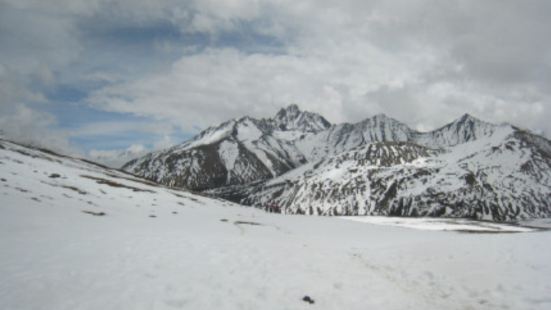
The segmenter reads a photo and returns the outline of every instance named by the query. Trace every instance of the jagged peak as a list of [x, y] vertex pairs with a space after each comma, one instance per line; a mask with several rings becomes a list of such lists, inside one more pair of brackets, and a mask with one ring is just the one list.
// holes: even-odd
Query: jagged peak
[[298, 129], [308, 131], [320, 131], [329, 128], [331, 125], [324, 117], [316, 113], [301, 110], [297, 104], [291, 104], [286, 107], [282, 108], [270, 121], [274, 123], [279, 129], [289, 130]]
[[405, 124], [401, 122], [394, 118], [390, 117], [387, 115], [383, 113], [379, 113], [372, 116], [360, 122], [361, 123], [393, 123], [403, 125], [405, 126]]
[[240, 118], [234, 120], [236, 124], [237, 123], [241, 123], [249, 121], [250, 122], [255, 122], [258, 120], [249, 116], [244, 116]]
[[372, 120], [380, 122], [386, 122], [403, 123], [383, 113], [378, 113], [380, 114], [376, 114], [370, 118], [372, 119]]
[[287, 106], [280, 109], [275, 116], [274, 119], [289, 118], [295, 118], [299, 116], [302, 112], [302, 111], [298, 106], [297, 104], [291, 104]]
[[469, 127], [476, 126], [492, 127], [496, 127], [496, 125], [482, 120], [468, 113], [464, 113], [458, 118], [440, 127], [429, 132], [427, 133], [432, 133], [451, 128], [452, 127], [463, 127], [468, 125]]
[[477, 122], [486, 123], [468, 113], [466, 113], [461, 116], [461, 117], [454, 121], [454, 123], [463, 123], [468, 121]]
[[497, 127], [499, 126], [495, 124], [487, 121], [481, 120], [482, 119], [476, 117], [471, 114], [467, 113], [465, 113], [451, 123], [445, 126], [456, 124], [470, 124], [468, 123], [479, 125], [484, 125], [490, 127]]
[[383, 113], [379, 113], [374, 115], [371, 117], [374, 119], [386, 119], [390, 118], [390, 117]]

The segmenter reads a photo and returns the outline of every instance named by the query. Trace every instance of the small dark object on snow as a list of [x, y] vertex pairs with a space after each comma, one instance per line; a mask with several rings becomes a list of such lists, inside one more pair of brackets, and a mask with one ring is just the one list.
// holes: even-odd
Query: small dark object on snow
[[176, 211], [172, 211], [172, 214], [178, 214], [178, 212]]
[[99, 184], [106, 185], [117, 188], [124, 188], [129, 189], [135, 192], [142, 192], [155, 193], [155, 191], [147, 189], [136, 188], [136, 187], [126, 185], [110, 180], [96, 177], [87, 175], [81, 175], [81, 177], [94, 180]]
[[150, 218], [156, 218], [156, 215], [149, 215]]
[[0, 179], [2, 182], [6, 182], [7, 180], [3, 178]]
[[88, 214], [90, 214], [96, 216], [104, 216], [107, 214], [104, 212], [96, 212], [92, 211], [84, 210], [81, 212]]
[[262, 224], [256, 222], [244, 221], [235, 221], [234, 224], [237, 225], [249, 225], [258, 226], [262, 226]]
[[302, 298], [303, 301], [308, 303], [310, 304], [314, 304], [315, 302], [312, 298], [307, 295]]
[[274, 203], [273, 203], [266, 205], [264, 208], [266, 212], [273, 213], [281, 213], [281, 207], [278, 205]]
[[88, 192], [79, 189], [73, 186], [63, 185], [60, 187], [64, 188], [69, 189], [78, 193], [82, 195], [86, 195], [87, 193]]
[[220, 219], [221, 222], [228, 222], [228, 219], [227, 219], [223, 218], [225, 219]]
[[48, 176], [51, 178], [57, 178], [61, 177], [61, 175], [57, 173], [53, 173]]

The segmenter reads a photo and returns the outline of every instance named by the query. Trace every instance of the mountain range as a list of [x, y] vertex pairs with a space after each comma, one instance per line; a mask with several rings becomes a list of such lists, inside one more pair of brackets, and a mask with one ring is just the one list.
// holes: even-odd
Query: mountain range
[[[551, 220], [542, 219], [505, 223], [482, 222], [465, 219], [373, 217], [354, 216], [338, 217], [284, 216], [179, 189], [169, 188], [108, 167], [0, 138], [0, 297], [0, 309], [32, 310], [37, 309], [73, 310], [78, 309], [359, 309], [492, 309], [501, 308], [547, 310], [549, 295]], [[338, 155], [334, 162], [325, 162], [312, 172], [324, 173], [337, 183], [341, 170], [331, 172], [332, 166], [355, 160], [366, 166], [373, 164], [389, 167], [398, 164], [401, 153], [408, 162], [439, 155], [425, 148], [409, 143], [389, 143], [383, 146], [379, 143]], [[307, 188], [323, 175], [305, 175], [307, 183], [296, 196], [306, 198]], [[305, 173], [295, 169], [286, 174], [288, 179]], [[309, 162], [297, 169], [313, 168]], [[385, 154], [374, 158], [371, 154], [379, 152]]]
[[449, 124], [429, 132], [420, 132], [386, 115], [379, 114], [357, 123], [332, 124], [319, 114], [300, 110], [297, 105], [289, 105], [270, 118], [258, 119], [247, 117], [231, 120], [209, 128], [185, 143], [140, 157], [125, 164], [122, 169], [128, 172], [165, 185], [198, 191], [244, 204], [264, 208], [269, 205], [277, 205], [282, 212], [293, 214], [332, 215], [377, 215], [458, 217], [499, 221], [551, 216], [551, 142], [543, 137], [509, 124], [491, 124], [466, 114]]

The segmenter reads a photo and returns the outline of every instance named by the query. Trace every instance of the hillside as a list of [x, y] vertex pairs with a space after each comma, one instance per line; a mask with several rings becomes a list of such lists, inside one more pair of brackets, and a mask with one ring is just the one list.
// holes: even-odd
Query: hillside
[[[551, 234], [533, 228], [462, 220], [407, 220], [375, 217], [329, 218], [272, 214], [183, 191], [168, 189], [108, 168], [80, 160], [0, 140], [0, 271], [2, 275], [0, 305], [1, 309], [207, 309], [405, 309], [548, 309], [551, 252], [548, 248]], [[498, 232], [525, 232], [503, 234]], [[418, 150], [422, 156], [426, 150]]]

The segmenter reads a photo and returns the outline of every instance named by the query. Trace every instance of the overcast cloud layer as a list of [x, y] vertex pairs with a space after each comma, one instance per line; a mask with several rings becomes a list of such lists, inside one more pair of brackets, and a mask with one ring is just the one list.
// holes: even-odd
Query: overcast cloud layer
[[551, 1], [504, 1], [467, 1], [408, 0], [398, 1], [266, 1], [78, 0], [0, 0], [0, 128], [6, 135], [19, 139], [40, 141], [64, 150], [86, 155], [114, 153], [116, 149], [145, 150], [167, 146], [187, 138], [201, 129], [228, 119], [245, 115], [264, 117], [291, 103], [298, 103], [303, 109], [319, 112], [333, 122], [357, 121], [382, 112], [421, 130], [429, 130], [467, 113], [492, 122], [510, 122], [551, 137]]

